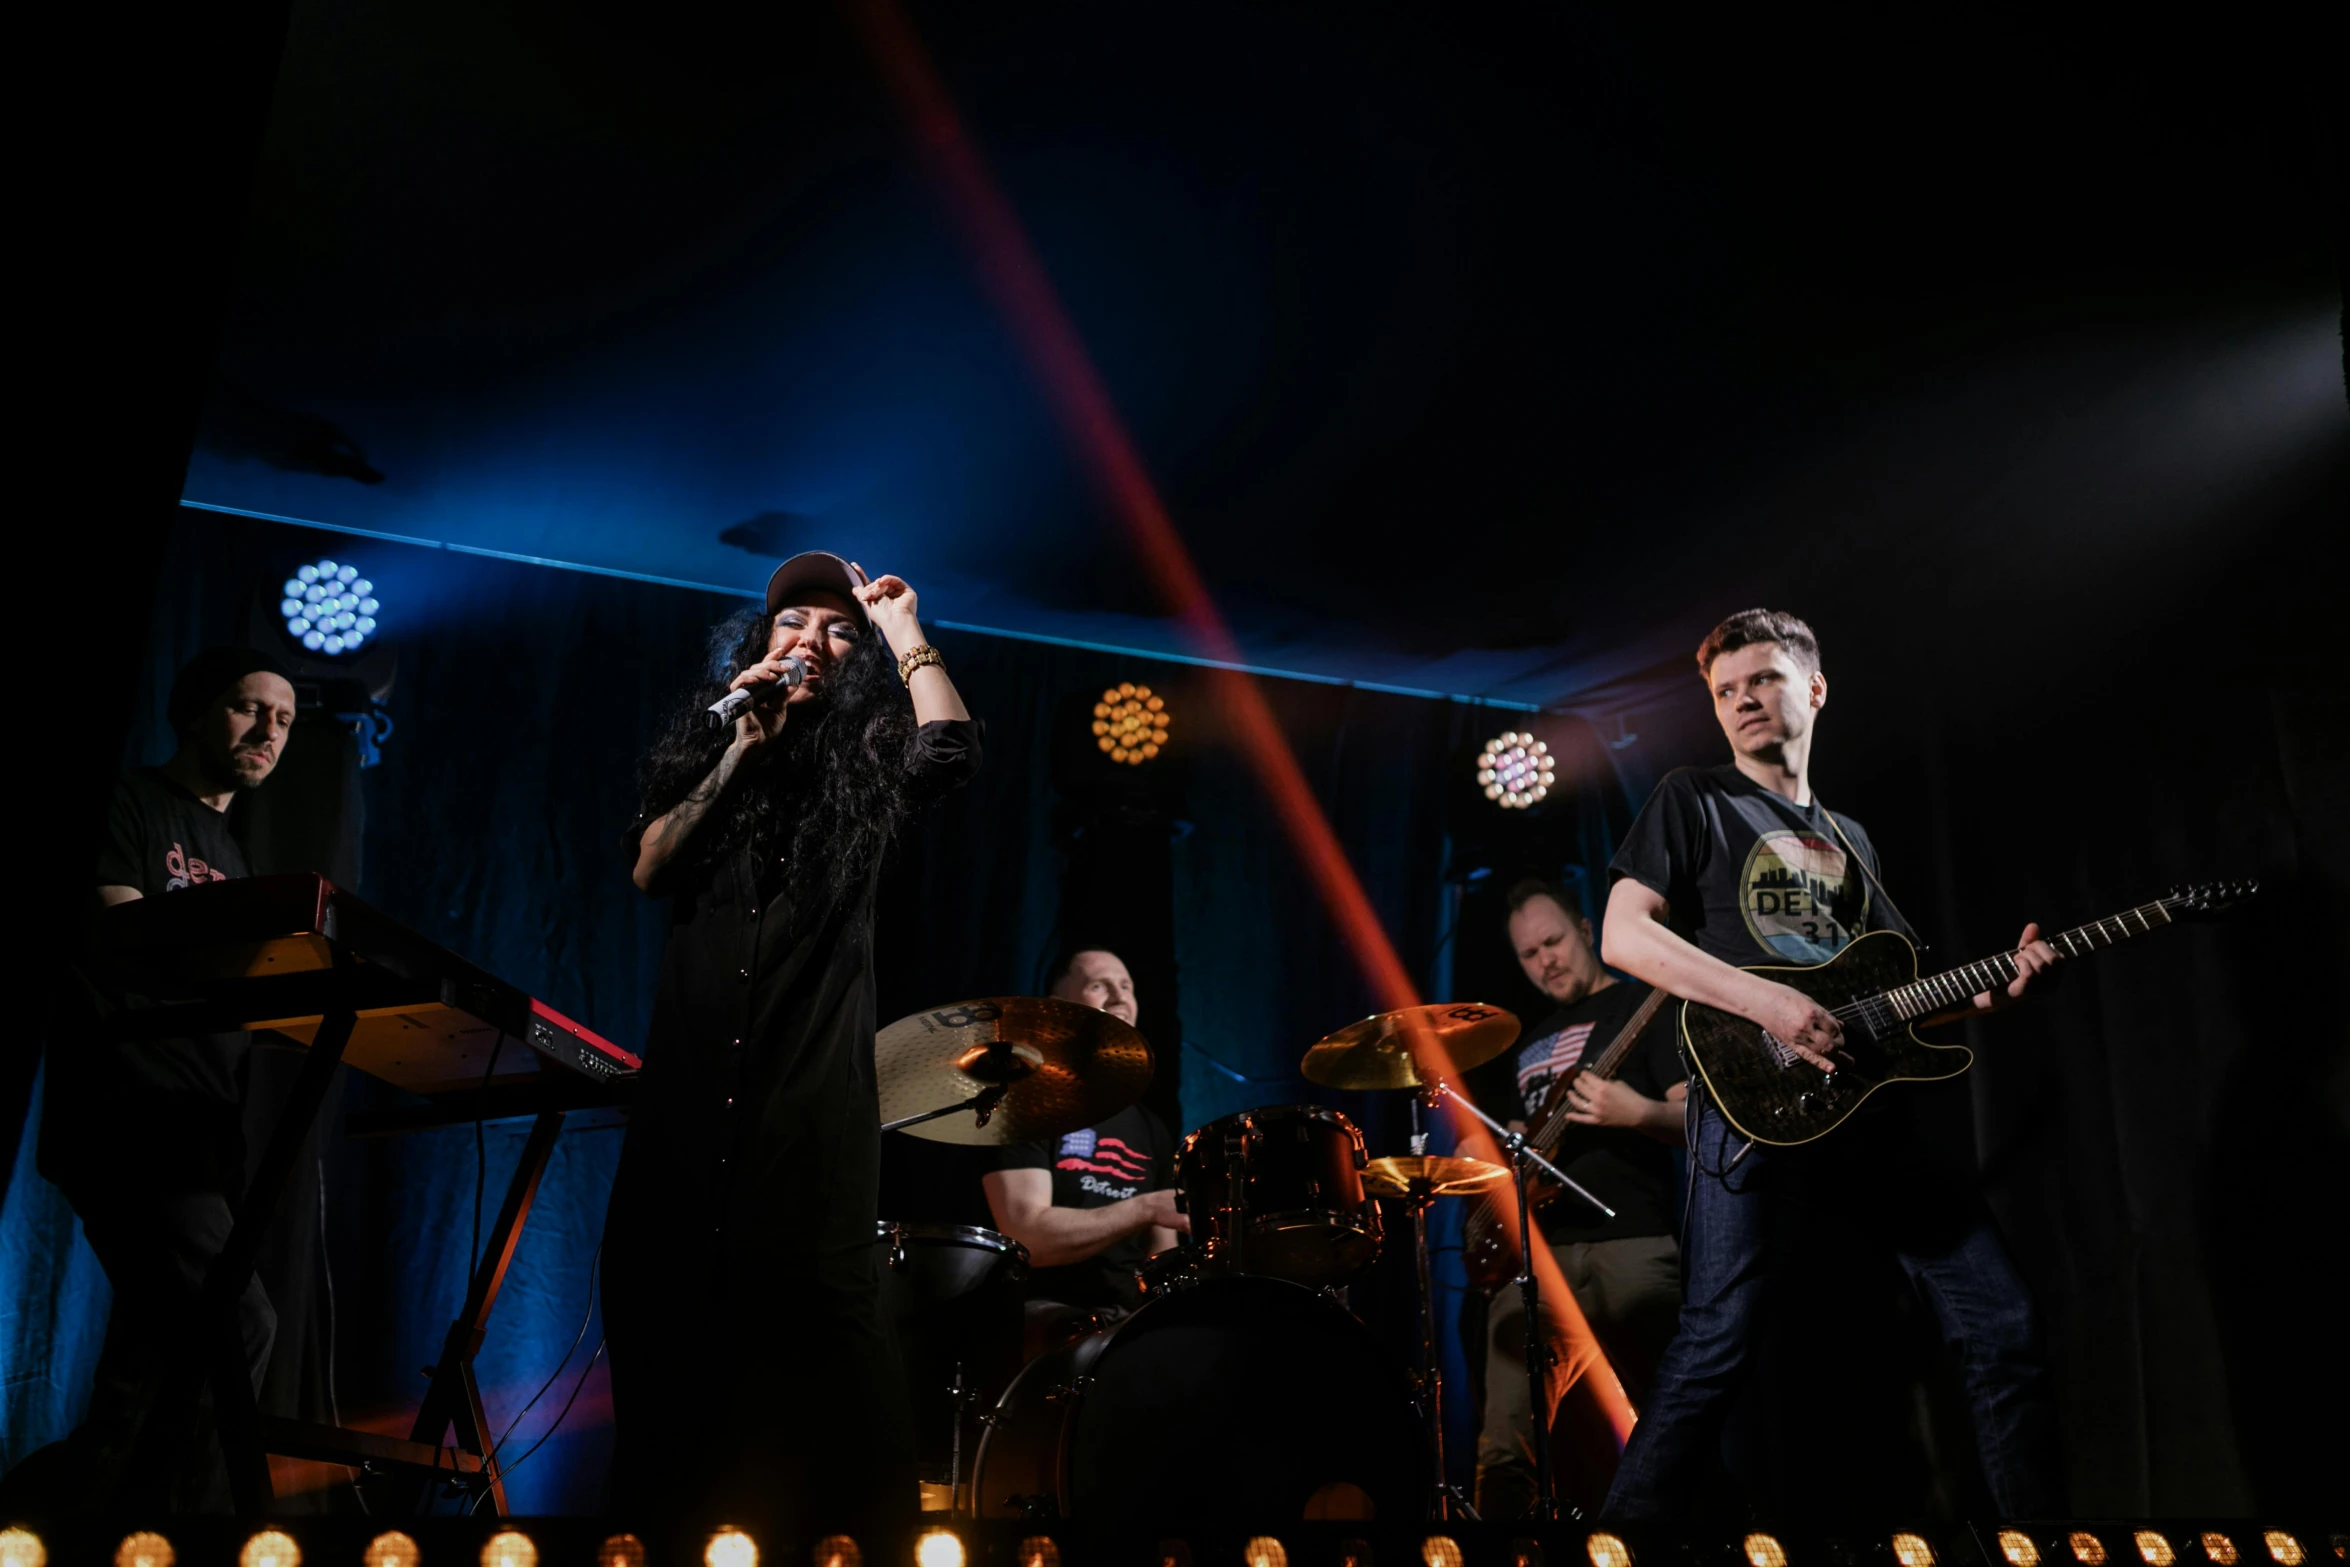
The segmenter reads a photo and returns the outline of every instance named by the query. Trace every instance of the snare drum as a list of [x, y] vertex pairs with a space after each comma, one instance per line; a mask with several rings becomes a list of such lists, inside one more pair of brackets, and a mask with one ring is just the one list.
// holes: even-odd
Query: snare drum
[[1205, 1276], [1262, 1275], [1318, 1288], [1345, 1283], [1376, 1259], [1382, 1237], [1378, 1209], [1362, 1188], [1365, 1142], [1351, 1121], [1337, 1110], [1316, 1106], [1273, 1106], [1227, 1116], [1202, 1127], [1185, 1140], [1177, 1164], [1177, 1183], [1192, 1226], [1192, 1246]]
[[884, 1320], [897, 1347], [914, 1418], [917, 1451], [923, 1479], [944, 1483], [955, 1464], [958, 1376], [969, 1408], [987, 1409], [1017, 1373], [1022, 1363], [1023, 1285], [1029, 1268], [1025, 1248], [995, 1231], [969, 1226], [879, 1221], [875, 1241]]

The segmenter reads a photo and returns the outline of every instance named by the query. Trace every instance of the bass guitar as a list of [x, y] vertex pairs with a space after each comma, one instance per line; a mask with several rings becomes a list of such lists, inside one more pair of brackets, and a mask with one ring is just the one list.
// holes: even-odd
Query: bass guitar
[[[1612, 1079], [1637, 1041], [1670, 996], [1654, 988], [1597, 1057], [1586, 1056], [1560, 1074], [1548, 1091], [1527, 1141], [1538, 1153], [1551, 1160], [1568, 1126], [1569, 1088], [1583, 1075]], [[1490, 1198], [1475, 1197], [1464, 1219], [1463, 1260], [1471, 1285], [1490, 1292], [1514, 1277], [1518, 1265], [1515, 1223], [1506, 1223]], [[1563, 1189], [1537, 1174], [1527, 1188], [1536, 1218]]]
[[[1826, 963], [1808, 966], [1751, 966], [1750, 971], [1795, 988], [1834, 1015], [1844, 1030], [1833, 1073], [1812, 1065], [1758, 1023], [1690, 1000], [1682, 1004], [1681, 1033], [1689, 1063], [1723, 1114], [1742, 1137], [1767, 1146], [1792, 1146], [1819, 1139], [1846, 1120], [1875, 1090], [1891, 1082], [1944, 1080], [1966, 1071], [1974, 1057], [1965, 1047], [1928, 1044], [1911, 1031], [1913, 1023], [1967, 1003], [1975, 995], [2011, 984], [2019, 971], [2011, 951], [1921, 979], [1914, 945], [1897, 932], [1862, 934]], [[2182, 920], [2216, 917], [2258, 890], [2253, 880], [2182, 887], [2144, 905], [2044, 938], [2062, 961], [2078, 958]]]

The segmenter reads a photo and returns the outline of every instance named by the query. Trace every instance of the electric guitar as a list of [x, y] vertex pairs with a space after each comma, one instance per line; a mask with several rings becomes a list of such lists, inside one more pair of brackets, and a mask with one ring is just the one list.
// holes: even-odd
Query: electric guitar
[[[1835, 1015], [1844, 1029], [1835, 1072], [1814, 1067], [1760, 1024], [1692, 1000], [1682, 1003], [1681, 1031], [1690, 1065], [1739, 1135], [1766, 1146], [1790, 1146], [1816, 1140], [1836, 1128], [1876, 1089], [1892, 1082], [1942, 1080], [1966, 1071], [1974, 1057], [1965, 1047], [1927, 1044], [1909, 1026], [2015, 980], [2015, 953], [2004, 953], [1924, 978], [1918, 977], [1917, 950], [1898, 932], [1880, 931], [1861, 935], [1823, 965], [1753, 966], [1747, 969], [1796, 989]], [[2184, 919], [2213, 918], [2256, 892], [2258, 883], [2246, 880], [2179, 888], [2148, 904], [2044, 938], [2062, 960], [2077, 958]]]
[[[1559, 1141], [1570, 1125], [1568, 1090], [1582, 1074], [1611, 1079], [1670, 995], [1654, 988], [1597, 1057], [1587, 1056], [1561, 1074], [1547, 1092], [1528, 1141], [1546, 1160], [1554, 1157]], [[1475, 1288], [1492, 1291], [1516, 1275], [1517, 1255], [1515, 1227], [1504, 1223], [1494, 1204], [1485, 1197], [1474, 1198], [1464, 1221], [1463, 1258], [1468, 1278]], [[1529, 1182], [1528, 1197], [1537, 1218], [1562, 1189], [1538, 1174]]]

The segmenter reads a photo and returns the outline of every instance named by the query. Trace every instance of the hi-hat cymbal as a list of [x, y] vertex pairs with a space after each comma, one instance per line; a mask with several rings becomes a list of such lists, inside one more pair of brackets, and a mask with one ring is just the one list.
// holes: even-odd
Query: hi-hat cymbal
[[1473, 1003], [1423, 1005], [1374, 1015], [1325, 1037], [1306, 1052], [1301, 1068], [1304, 1078], [1324, 1086], [1352, 1090], [1400, 1089], [1426, 1086], [1411, 1053], [1414, 1042], [1440, 1044], [1453, 1072], [1465, 1071], [1499, 1056], [1517, 1037], [1520, 1023], [1514, 1014], [1499, 1008]]
[[1050, 1139], [1098, 1123], [1137, 1101], [1152, 1079], [1152, 1058], [1148, 1045], [1134, 1027], [1108, 1013], [1056, 998], [1009, 997], [965, 1001], [904, 1017], [881, 1031], [875, 1040], [875, 1065], [882, 1123], [957, 1103], [1000, 1084], [1007, 1090], [983, 1126], [967, 1111], [905, 1128], [907, 1135], [954, 1144], [982, 1146]]
[[1364, 1189], [1378, 1196], [1408, 1196], [1415, 1181], [1426, 1180], [1433, 1196], [1472, 1195], [1511, 1178], [1505, 1167], [1474, 1158], [1443, 1156], [1392, 1156], [1369, 1161], [1362, 1178]]

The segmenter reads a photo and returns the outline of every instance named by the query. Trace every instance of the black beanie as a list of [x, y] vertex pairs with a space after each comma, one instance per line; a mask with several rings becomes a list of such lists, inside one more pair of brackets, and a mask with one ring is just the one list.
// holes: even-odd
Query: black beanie
[[292, 682], [291, 674], [279, 660], [262, 650], [247, 647], [219, 646], [204, 651], [188, 661], [177, 674], [167, 703], [166, 717], [175, 733], [184, 732], [207, 705], [236, 683], [254, 672], [268, 672]]

